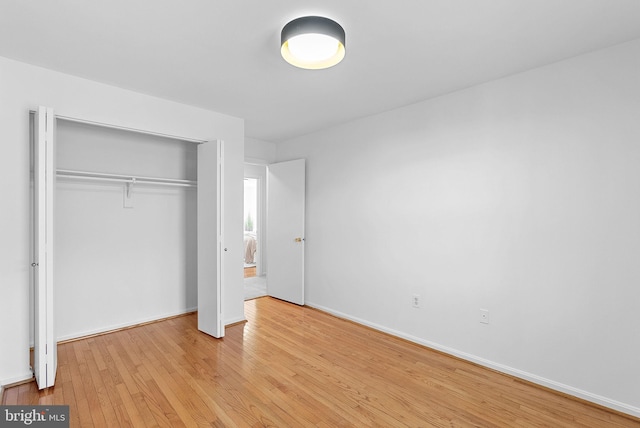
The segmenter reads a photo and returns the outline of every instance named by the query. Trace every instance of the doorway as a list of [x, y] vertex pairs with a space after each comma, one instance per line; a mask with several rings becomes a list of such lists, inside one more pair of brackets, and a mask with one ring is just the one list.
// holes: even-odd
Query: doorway
[[244, 293], [244, 300], [249, 300], [267, 295], [265, 265], [266, 261], [264, 240], [265, 236], [265, 211], [264, 207], [265, 197], [265, 177], [266, 167], [262, 165], [245, 165], [244, 192], [244, 213], [243, 217], [244, 233], [243, 262], [244, 260], [244, 279], [243, 283]]
[[257, 260], [260, 254], [257, 244], [258, 223], [257, 206], [257, 196], [258, 179], [245, 177], [244, 180], [244, 217], [243, 221], [244, 227], [244, 278], [254, 277], [257, 276]]
[[[256, 276], [252, 276], [249, 272], [244, 281], [245, 300], [268, 295], [300, 305], [304, 304], [304, 238], [305, 176], [305, 159], [298, 159], [269, 164], [253, 164], [245, 163], [244, 167], [246, 188], [245, 195], [245, 211], [243, 220], [245, 227], [245, 254], [253, 255], [256, 269]], [[255, 252], [249, 247], [252, 234], [256, 237]], [[251, 208], [255, 204], [256, 208], [255, 213]], [[250, 269], [251, 263], [244, 263]]]

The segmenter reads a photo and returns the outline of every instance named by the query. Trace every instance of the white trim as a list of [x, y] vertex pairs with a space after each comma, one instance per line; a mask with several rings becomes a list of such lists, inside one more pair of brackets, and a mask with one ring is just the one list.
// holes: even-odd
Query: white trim
[[311, 302], [306, 301], [305, 305], [322, 311], [343, 319], [349, 320], [392, 335], [439, 351], [480, 365], [551, 389], [566, 394], [636, 417], [640, 417], [640, 408], [595, 394], [533, 374], [498, 363], [464, 352], [426, 340], [355, 317], [331, 309]]
[[226, 283], [225, 276], [225, 265], [227, 257], [227, 249], [225, 230], [225, 186], [225, 144], [224, 140], [217, 140], [217, 148], [218, 152], [217, 159], [217, 172], [218, 176], [217, 199], [217, 208], [218, 222], [217, 226], [219, 247], [218, 245], [218, 256], [216, 261], [218, 265], [217, 271], [218, 279], [217, 277], [218, 295], [217, 301], [218, 321], [219, 325], [218, 327], [219, 337], [224, 337], [225, 333], [224, 312], [224, 307], [225, 287]]
[[224, 323], [225, 327], [230, 325], [239, 323], [247, 321], [247, 319], [241, 316], [242, 317], [240, 317], [233, 319], [224, 320]]
[[171, 139], [198, 144], [206, 143], [206, 140], [202, 140], [162, 133], [146, 130], [105, 123], [83, 119], [59, 115], [55, 115], [56, 119], [95, 126], [113, 129], [131, 132], [148, 135]]
[[257, 158], [244, 157], [244, 162], [245, 164], [254, 165], [265, 166], [269, 165], [269, 162], [265, 160]]
[[58, 337], [56, 341], [63, 341], [80, 338], [97, 334], [104, 333], [128, 327], [134, 327], [138, 325], [155, 321], [161, 321], [164, 319], [174, 317], [196, 311], [198, 307], [191, 307], [183, 310], [171, 312], [150, 317], [144, 318], [129, 322], [116, 324], [99, 328], [66, 335]]
[[[125, 131], [154, 136], [198, 144], [206, 143], [207, 140], [196, 139], [188, 137], [184, 137], [147, 130], [111, 124], [95, 121], [61, 115], [54, 115], [55, 119], [101, 127]], [[35, 110], [29, 110], [30, 114], [35, 113]]]

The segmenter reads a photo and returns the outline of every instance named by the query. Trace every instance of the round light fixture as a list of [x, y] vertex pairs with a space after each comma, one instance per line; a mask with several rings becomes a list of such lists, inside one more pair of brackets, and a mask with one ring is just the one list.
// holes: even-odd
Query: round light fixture
[[339, 63], [345, 57], [345, 33], [343, 28], [333, 20], [317, 16], [308, 16], [295, 19], [284, 26], [281, 33], [281, 54], [286, 61], [297, 67], [307, 69], [322, 69], [331, 67]]

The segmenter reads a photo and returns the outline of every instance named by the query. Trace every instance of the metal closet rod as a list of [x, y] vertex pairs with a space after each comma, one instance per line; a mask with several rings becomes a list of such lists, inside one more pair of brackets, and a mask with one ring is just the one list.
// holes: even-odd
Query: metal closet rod
[[197, 181], [190, 180], [137, 176], [133, 175], [117, 174], [101, 173], [75, 170], [57, 169], [56, 172], [56, 176], [62, 178], [89, 180], [99, 181], [118, 182], [141, 184], [163, 185], [185, 187], [197, 187]]

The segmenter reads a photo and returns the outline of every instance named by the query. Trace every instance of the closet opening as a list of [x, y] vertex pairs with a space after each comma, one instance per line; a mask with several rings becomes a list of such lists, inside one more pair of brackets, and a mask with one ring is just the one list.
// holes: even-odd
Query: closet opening
[[40, 389], [53, 386], [57, 364], [57, 342], [111, 331], [151, 321], [198, 311], [198, 329], [216, 338], [225, 336], [222, 315], [223, 251], [224, 209], [224, 141], [203, 141], [55, 115], [52, 108], [41, 106], [30, 113], [32, 198], [31, 211], [32, 220], [31, 341], [34, 350], [31, 365]]
[[197, 192], [197, 144], [151, 135], [59, 120], [56, 124], [56, 164], [57, 176], [55, 214], [56, 288], [55, 295], [57, 336], [60, 341], [197, 310]]

